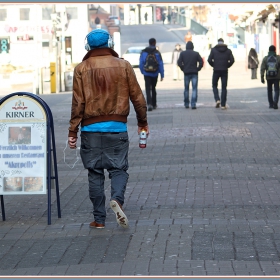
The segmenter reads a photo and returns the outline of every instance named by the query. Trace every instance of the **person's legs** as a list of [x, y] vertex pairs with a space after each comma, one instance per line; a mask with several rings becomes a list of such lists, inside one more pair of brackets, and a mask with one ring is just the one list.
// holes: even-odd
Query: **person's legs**
[[104, 170], [101, 163], [102, 147], [102, 141], [100, 133], [91, 133], [81, 132], [81, 146], [80, 153], [83, 164], [86, 169], [88, 169], [89, 195], [89, 197], [93, 205], [93, 213], [95, 221], [100, 224], [105, 224], [106, 214], [105, 204], [104, 183], [105, 178], [104, 174]]
[[191, 75], [192, 87], [192, 93], [191, 104], [192, 108], [196, 108], [197, 98], [197, 92], [198, 80], [198, 76], [197, 74], [193, 74]]
[[178, 68], [177, 64], [173, 64], [173, 80], [178, 80], [178, 69], [176, 68]]
[[227, 96], [227, 85], [228, 77], [228, 73], [229, 72], [225, 71], [221, 73], [221, 82], [222, 86], [221, 101], [221, 107], [225, 107], [226, 106]]
[[91, 201], [93, 205], [93, 214], [95, 222], [99, 223], [104, 225], [105, 223], [106, 216], [105, 201], [106, 199], [104, 191], [104, 182], [105, 178], [103, 169], [88, 169], [89, 191], [89, 196]]
[[189, 108], [189, 87], [191, 75], [184, 75], [184, 88], [185, 86], [184, 91], [184, 106], [187, 108]]
[[118, 224], [126, 229], [128, 226], [128, 220], [126, 216], [123, 211], [122, 206], [124, 203], [124, 196], [126, 188], [127, 182], [129, 176], [127, 172], [128, 168], [128, 147], [129, 149], [128, 132], [116, 134], [109, 134], [104, 137], [104, 144], [108, 147], [105, 149], [103, 149], [103, 154], [102, 159], [104, 166], [109, 172], [109, 177], [111, 180], [111, 193], [110, 206], [116, 215], [116, 219]]
[[269, 108], [273, 108], [273, 103], [272, 86], [273, 82], [272, 81], [274, 80], [269, 80], [268, 78], [267, 83], [267, 93], [269, 105]]
[[153, 109], [156, 109], [157, 107], [157, 96], [156, 87], [158, 79], [158, 76], [154, 77], [151, 77], [151, 81], [152, 93], [152, 103]]
[[152, 102], [151, 91], [151, 87], [152, 83], [151, 78], [150, 76], [145, 76], [144, 74], [145, 85], [146, 97], [146, 101], [148, 109], [149, 110], [153, 109], [152, 108]]
[[253, 68], [255, 69], [251, 69], [252, 73], [252, 77], [250, 78], [254, 79], [257, 79], [257, 68]]
[[280, 80], [276, 79], [274, 81], [274, 109], [278, 109], [279, 93], [279, 81]]
[[[220, 74], [218, 72], [214, 71], [213, 70], [212, 82], [212, 86], [213, 90], [214, 98], [217, 104], [217, 102], [220, 102], [220, 99], [218, 89], [218, 81], [220, 77]], [[216, 106], [217, 108], [220, 106]]]
[[183, 72], [179, 66], [177, 66], [177, 70], [179, 82], [180, 81], [182, 80], [182, 76]]

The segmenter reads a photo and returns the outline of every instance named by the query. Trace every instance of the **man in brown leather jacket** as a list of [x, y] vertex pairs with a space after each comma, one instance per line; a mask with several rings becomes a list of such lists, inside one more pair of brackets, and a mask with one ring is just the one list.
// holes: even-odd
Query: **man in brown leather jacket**
[[124, 228], [128, 228], [128, 220], [122, 208], [124, 201], [124, 195], [128, 178], [128, 153], [129, 143], [127, 129], [127, 118], [130, 110], [129, 103], [131, 101], [134, 107], [138, 124], [138, 135], [143, 128], [149, 135], [149, 130], [147, 120], [147, 110], [145, 98], [137, 81], [134, 71], [129, 62], [119, 58], [118, 54], [113, 49], [113, 41], [110, 35], [106, 30], [101, 29], [97, 29], [90, 32], [86, 37], [85, 47], [88, 52], [81, 63], [76, 66], [74, 70], [72, 104], [70, 124], [68, 138], [68, 143], [70, 148], [75, 149], [77, 142], [77, 134], [81, 125], [81, 145], [80, 154], [85, 168], [88, 169], [89, 189], [89, 196], [93, 206], [94, 221], [90, 223], [90, 228], [104, 228], [106, 216], [104, 185], [105, 178], [104, 173], [105, 168], [109, 173], [109, 177], [111, 180], [111, 191], [110, 206], [116, 215], [117, 223]]

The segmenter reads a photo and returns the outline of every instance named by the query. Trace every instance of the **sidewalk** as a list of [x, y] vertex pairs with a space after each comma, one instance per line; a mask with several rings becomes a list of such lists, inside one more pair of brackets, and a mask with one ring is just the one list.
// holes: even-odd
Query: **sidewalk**
[[[147, 113], [151, 132], [146, 149], [139, 149], [135, 115], [132, 108], [128, 123], [130, 140], [129, 163], [129, 178], [124, 209], [131, 226], [127, 231], [118, 226], [108, 203], [110, 195], [110, 182], [106, 176], [106, 188], [108, 215], [105, 230], [90, 229], [89, 224], [92, 220], [92, 207], [88, 198], [87, 173], [82, 166], [81, 159], [72, 169], [64, 163], [63, 152], [66, 142], [71, 100], [71, 93], [49, 94], [40, 96], [50, 105], [54, 117], [62, 218], [57, 218], [55, 191], [52, 195], [52, 224], [47, 226], [47, 195], [5, 196], [6, 222], [0, 222], [0, 275], [13, 276], [22, 275], [55, 276], [62, 275], [148, 276], [162, 275], [169, 276], [180, 275], [213, 276], [244, 275], [265, 276], [280, 275], [280, 219], [279, 215], [280, 193], [279, 185], [280, 153], [279, 145], [280, 129], [280, 110], [268, 110], [265, 84], [250, 79], [250, 74], [240, 61], [229, 70], [228, 102], [229, 110], [215, 109], [211, 85], [211, 68], [204, 68], [199, 75], [198, 110], [192, 110], [183, 108], [183, 81], [172, 81], [172, 65], [166, 65], [166, 76], [163, 82], [158, 82], [158, 109]], [[71, 166], [75, 161], [75, 153], [66, 148], [66, 162]], [[134, 70], [143, 89], [143, 79], [138, 69]]]

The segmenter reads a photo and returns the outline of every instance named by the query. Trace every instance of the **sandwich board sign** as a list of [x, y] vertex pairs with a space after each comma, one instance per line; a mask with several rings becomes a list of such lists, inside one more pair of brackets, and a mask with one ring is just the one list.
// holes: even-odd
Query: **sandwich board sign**
[[18, 96], [16, 95], [3, 102], [0, 106], [0, 137], [1, 141], [0, 148], [0, 194], [6, 195], [35, 194], [46, 194], [46, 153], [47, 117], [41, 105], [33, 99], [28, 96]]
[[[52, 114], [50, 109], [46, 103], [39, 97], [31, 93], [17, 92], [0, 99], [0, 192], [2, 215], [2, 219], [5, 220], [4, 195], [23, 195], [48, 194], [48, 225], [51, 221], [51, 180], [54, 179], [56, 183], [56, 188], [58, 217], [61, 218], [56, 157], [54, 131]], [[54, 168], [54, 176], [51, 175]]]

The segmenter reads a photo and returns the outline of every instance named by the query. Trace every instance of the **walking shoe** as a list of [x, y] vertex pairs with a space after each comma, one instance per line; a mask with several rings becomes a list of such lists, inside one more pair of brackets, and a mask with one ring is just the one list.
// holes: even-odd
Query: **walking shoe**
[[115, 200], [111, 200], [110, 202], [110, 206], [112, 210], [113, 210], [116, 215], [116, 219], [118, 224], [124, 228], [128, 228], [128, 220], [122, 209], [122, 206]]
[[184, 107], [187, 109], [190, 107], [188, 105]]
[[90, 223], [89, 226], [91, 228], [103, 229], [105, 226], [104, 224], [100, 224], [94, 221]]
[[220, 101], [219, 99], [216, 103], [216, 108], [219, 108], [220, 106]]
[[274, 109], [278, 109], [278, 104], [276, 103], [274, 103], [273, 106]]
[[192, 106], [192, 109], [196, 109], [195, 105], [193, 108]]
[[226, 109], [226, 106], [222, 106], [221, 109], [224, 110]]
[[152, 107], [154, 108], [152, 109], [157, 109], [157, 105], [156, 105]]
[[152, 111], [153, 109], [152, 105], [148, 105], [148, 111]]

